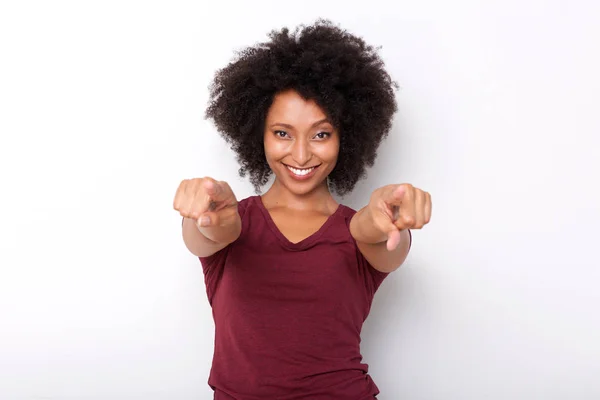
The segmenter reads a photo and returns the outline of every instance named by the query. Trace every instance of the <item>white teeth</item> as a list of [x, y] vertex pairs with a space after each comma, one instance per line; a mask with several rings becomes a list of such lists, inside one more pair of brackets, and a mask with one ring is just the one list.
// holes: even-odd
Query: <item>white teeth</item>
[[291, 170], [295, 175], [302, 176], [309, 174], [314, 168], [314, 167], [306, 169], [298, 169], [288, 166], [287, 166], [289, 170]]

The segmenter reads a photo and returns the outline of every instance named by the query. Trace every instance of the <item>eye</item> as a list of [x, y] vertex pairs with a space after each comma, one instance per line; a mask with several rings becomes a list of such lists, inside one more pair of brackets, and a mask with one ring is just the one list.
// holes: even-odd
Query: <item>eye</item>
[[331, 136], [331, 133], [327, 132], [319, 132], [315, 137], [319, 139], [325, 139]]
[[288, 136], [287, 132], [279, 130], [278, 130], [274, 132], [277, 137], [280, 138], [287, 138]]

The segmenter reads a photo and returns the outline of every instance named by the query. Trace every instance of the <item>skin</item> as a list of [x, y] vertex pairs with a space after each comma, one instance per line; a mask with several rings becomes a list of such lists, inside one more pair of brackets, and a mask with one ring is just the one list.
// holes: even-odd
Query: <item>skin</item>
[[[274, 183], [262, 197], [262, 201], [282, 234], [295, 244], [315, 233], [335, 211], [338, 205], [328, 189], [326, 179], [335, 167], [339, 152], [339, 133], [331, 123], [322, 109], [313, 101], [302, 98], [297, 92], [291, 90], [277, 94], [265, 120], [264, 143], [266, 159], [275, 176]], [[383, 272], [390, 272], [398, 268], [405, 260], [411, 244], [408, 229], [420, 229], [431, 220], [431, 197], [428, 193], [409, 184], [390, 184], [374, 191], [368, 204], [356, 213], [350, 223], [350, 231], [357, 243], [358, 248], [373, 267]], [[236, 240], [241, 232], [241, 222], [237, 209], [237, 201], [228, 184], [207, 177], [181, 181], [174, 200], [174, 207], [183, 217], [183, 238], [188, 249], [197, 256], [209, 256]], [[305, 180], [294, 179], [287, 166], [302, 169], [316, 167], [310, 178]]]
[[[262, 197], [263, 203], [281, 232], [292, 242], [299, 242], [317, 231], [338, 206], [328, 189], [326, 179], [336, 165], [339, 149], [339, 135], [315, 101], [305, 100], [294, 91], [288, 91], [277, 95], [266, 118], [264, 137], [264, 148], [267, 161], [275, 176], [274, 184]], [[303, 181], [294, 180], [287, 166], [301, 169], [316, 166], [313, 178]]]

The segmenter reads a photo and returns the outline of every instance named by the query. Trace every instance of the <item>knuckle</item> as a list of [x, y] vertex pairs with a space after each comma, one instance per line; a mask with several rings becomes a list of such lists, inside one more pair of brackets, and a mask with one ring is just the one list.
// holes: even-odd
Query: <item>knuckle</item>
[[376, 219], [373, 221], [375, 226], [378, 230], [382, 232], [386, 232], [390, 230], [390, 228], [389, 223], [385, 223], [387, 222], [380, 220], [382, 219]]
[[190, 184], [191, 184], [195, 187], [202, 186], [202, 183], [207, 179], [203, 177], [204, 178], [195, 178], [190, 180]]

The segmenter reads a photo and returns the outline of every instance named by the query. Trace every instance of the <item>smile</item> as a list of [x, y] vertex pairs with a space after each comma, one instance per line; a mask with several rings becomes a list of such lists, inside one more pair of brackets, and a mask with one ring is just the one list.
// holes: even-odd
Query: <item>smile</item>
[[301, 178], [306, 178], [312, 175], [314, 171], [318, 168], [319, 165], [307, 168], [297, 168], [284, 164], [289, 171], [291, 172], [294, 177]]

